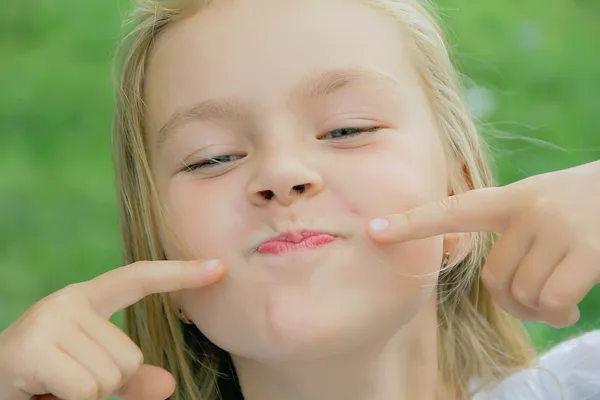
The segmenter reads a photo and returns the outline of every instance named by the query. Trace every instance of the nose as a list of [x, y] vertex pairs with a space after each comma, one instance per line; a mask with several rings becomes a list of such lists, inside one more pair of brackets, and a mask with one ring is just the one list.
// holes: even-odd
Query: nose
[[318, 193], [323, 189], [323, 179], [316, 169], [299, 159], [284, 159], [280, 158], [269, 162], [264, 162], [252, 180], [248, 187], [248, 195], [252, 204], [259, 205], [266, 205], [273, 202], [276, 202], [284, 206], [288, 206], [299, 200], [312, 197]]

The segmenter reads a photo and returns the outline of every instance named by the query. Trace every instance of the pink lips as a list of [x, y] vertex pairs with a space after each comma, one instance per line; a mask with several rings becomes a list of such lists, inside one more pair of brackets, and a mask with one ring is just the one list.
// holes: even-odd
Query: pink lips
[[301, 251], [308, 250], [325, 245], [334, 241], [337, 237], [330, 233], [319, 231], [302, 230], [302, 231], [289, 232], [279, 235], [264, 242], [258, 247], [257, 252], [261, 254], [273, 254], [275, 255], [288, 252]]

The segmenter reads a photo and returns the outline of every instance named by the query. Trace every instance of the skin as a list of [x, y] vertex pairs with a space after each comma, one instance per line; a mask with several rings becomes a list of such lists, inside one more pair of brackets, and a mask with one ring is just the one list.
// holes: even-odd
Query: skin
[[115, 313], [151, 294], [168, 292], [209, 285], [219, 279], [224, 271], [222, 264], [193, 262], [167, 261], [163, 262], [140, 262], [113, 270], [89, 281], [70, 285], [40, 300], [0, 335], [0, 398], [8, 400], [28, 400], [35, 396], [39, 399], [88, 400], [103, 399], [113, 394], [128, 400], [163, 400], [173, 393], [175, 385], [173, 377], [165, 370], [144, 364], [142, 352], [125, 334], [108, 320]]
[[[453, 251], [454, 236], [429, 238], [408, 243], [378, 246], [365, 234], [365, 224], [376, 216], [400, 212], [449, 195], [447, 165], [439, 133], [408, 49], [408, 41], [393, 18], [358, 3], [315, 0], [299, 1], [219, 2], [186, 20], [173, 25], [158, 39], [149, 63], [145, 91], [148, 110], [146, 123], [152, 168], [167, 217], [161, 236], [169, 259], [219, 258], [229, 267], [227, 278], [205, 290], [190, 290], [172, 294], [172, 299], [214, 344], [232, 353], [246, 400], [326, 398], [331, 399], [428, 399], [434, 397], [437, 370], [435, 298], [432, 294], [444, 251]], [[340, 234], [335, 243], [315, 250], [273, 256], [254, 253], [250, 249], [274, 234], [300, 228], [325, 230]], [[172, 117], [195, 105], [195, 116], [175, 125]], [[198, 167], [199, 162], [213, 156], [223, 163]], [[356, 127], [373, 131], [351, 135], [343, 129]], [[224, 99], [231, 104], [224, 111], [213, 104]], [[277, 54], [297, 54], [302, 56], [277, 58]]]
[[[513, 315], [524, 320], [542, 321], [556, 327], [573, 325], [580, 317], [578, 304], [600, 280], [600, 208], [597, 203], [600, 196], [600, 162], [593, 162], [578, 167], [531, 177], [504, 187], [476, 190], [418, 207], [407, 212], [382, 218], [387, 222], [387, 229], [368, 229], [371, 236], [380, 243], [396, 243], [455, 232], [489, 231], [503, 233], [492, 249], [482, 271], [482, 278], [496, 302]], [[375, 226], [385, 226], [380, 220]]]
[[[242, 0], [234, 6], [215, 7], [172, 28], [161, 38], [153, 55], [148, 85], [153, 168], [158, 177], [170, 227], [179, 233], [175, 241], [166, 228], [162, 238], [174, 258], [222, 258], [229, 268], [207, 269], [196, 262], [146, 262], [123, 267], [84, 283], [71, 285], [41, 300], [0, 335], [0, 398], [20, 400], [47, 393], [65, 400], [101, 398], [112, 392], [130, 400], [168, 398], [175, 384], [167, 371], [144, 365], [137, 347], [107, 320], [113, 313], [152, 293], [172, 292], [173, 300], [216, 342], [234, 351], [247, 398], [352, 398], [339, 390], [347, 386], [367, 398], [433, 398], [432, 367], [435, 363], [435, 307], [427, 300], [443, 251], [451, 251], [460, 233], [487, 230], [503, 232], [484, 268], [484, 280], [497, 302], [515, 315], [559, 325], [570, 325], [577, 303], [599, 279], [600, 162], [535, 177], [500, 188], [480, 190], [448, 198], [445, 164], [435, 129], [411, 67], [402, 37], [383, 16], [357, 6], [319, 2], [319, 13], [313, 12], [317, 2], [271, 3], [248, 9]], [[360, 64], [392, 76], [403, 90], [392, 95], [370, 84], [352, 85], [338, 93], [288, 104], [284, 101], [296, 82], [309, 70]], [[339, 244], [308, 256], [290, 254], [274, 260], [247, 257], [247, 249], [270, 234], [295, 224], [340, 230], [346, 236]], [[195, 121], [159, 149], [157, 132], [174, 111], [210, 97], [242, 95], [253, 111], [251, 122], [230, 119], [210, 123]], [[198, 162], [198, 150], [212, 140], [246, 158], [225, 174], [181, 173], [176, 164]], [[350, 122], [375, 121], [385, 129], [338, 142], [321, 136]], [[387, 231], [377, 233], [367, 226], [370, 219], [383, 216], [390, 223]], [[426, 279], [409, 279], [401, 273], [430, 274]], [[309, 190], [297, 194], [289, 188], [306, 183]], [[273, 58], [284, 51], [305, 57]], [[275, 194], [268, 200], [259, 194], [267, 189]], [[369, 374], [381, 380], [367, 383]], [[223, 33], [219, 26], [233, 27]]]

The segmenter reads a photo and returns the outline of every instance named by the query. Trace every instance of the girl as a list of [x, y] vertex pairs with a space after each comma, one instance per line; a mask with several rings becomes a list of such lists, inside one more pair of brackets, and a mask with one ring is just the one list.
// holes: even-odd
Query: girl
[[[47, 392], [63, 400], [102, 399], [114, 393], [127, 399], [228, 400], [400, 399], [537, 398], [592, 398], [600, 395], [600, 384], [590, 363], [600, 359], [597, 333], [565, 344], [538, 362], [521, 323], [501, 309], [563, 326], [577, 320], [576, 301], [598, 280], [597, 265], [573, 263], [566, 241], [557, 241], [548, 254], [539, 250], [564, 233], [578, 245], [579, 260], [597, 261], [598, 219], [582, 199], [578, 215], [566, 213], [570, 203], [549, 190], [574, 175], [600, 182], [597, 163], [562, 176], [542, 177], [504, 188], [484, 189], [493, 185], [485, 149], [465, 105], [439, 29], [425, 6], [414, 0], [338, 1], [334, 0], [174, 1], [144, 0], [137, 5], [133, 32], [129, 35], [119, 82], [114, 135], [126, 265], [90, 281], [70, 286], [39, 302], [0, 337], [0, 399], [19, 400]], [[565, 259], [579, 286], [564, 285], [569, 302], [554, 305], [556, 282], [549, 274], [567, 277]], [[105, 319], [126, 306], [129, 339]], [[452, 207], [442, 214], [431, 204], [450, 195]], [[475, 223], [466, 214], [463, 204], [480, 206]], [[494, 235], [478, 231], [505, 232], [491, 253]], [[551, 209], [554, 225], [538, 219]], [[499, 199], [505, 211], [497, 212], [490, 199]], [[528, 222], [543, 230], [539, 242]], [[436, 210], [434, 224], [421, 216]], [[569, 367], [569, 374], [553, 365], [558, 362]], [[408, 233], [399, 224], [410, 221]]]

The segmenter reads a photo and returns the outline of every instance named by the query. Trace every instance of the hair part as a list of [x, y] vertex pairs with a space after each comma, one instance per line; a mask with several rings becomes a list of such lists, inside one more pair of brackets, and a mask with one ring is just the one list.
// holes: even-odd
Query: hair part
[[[117, 88], [113, 135], [114, 157], [124, 256], [125, 264], [141, 260], [160, 260], [166, 258], [160, 242], [161, 209], [150, 169], [144, 137], [144, 84], [148, 59], [156, 39], [166, 27], [195, 13], [214, 1], [210, 0], [137, 0], [129, 22], [132, 26], [117, 54]], [[523, 325], [496, 305], [481, 280], [480, 271], [495, 239], [491, 233], [476, 233], [471, 236], [470, 251], [461, 261], [441, 272], [438, 282], [438, 367], [445, 386], [452, 388], [458, 399], [469, 399], [475, 381], [485, 386], [504, 378], [516, 369], [529, 367], [536, 353]], [[362, 0], [397, 20], [400, 26], [410, 37], [414, 61], [441, 133], [451, 171], [450, 188], [456, 194], [469, 190], [493, 186], [494, 182], [488, 159], [488, 149], [479, 134], [462, 94], [461, 84], [433, 9], [425, 0]], [[126, 331], [143, 352], [146, 363], [161, 366], [172, 373], [178, 385], [173, 400], [213, 400], [218, 398], [217, 380], [220, 360], [225, 354], [205, 339], [195, 327], [182, 327], [174, 315], [166, 295], [152, 295], [125, 310]]]

